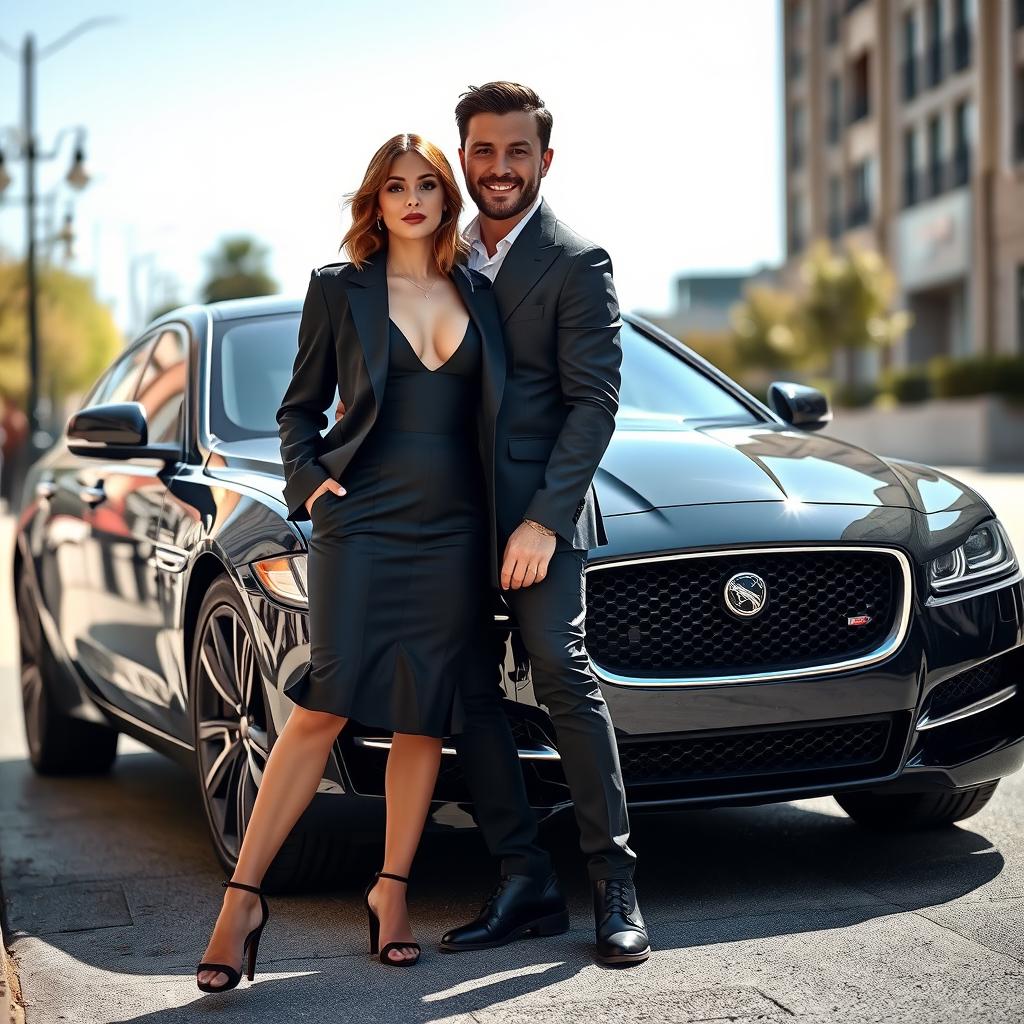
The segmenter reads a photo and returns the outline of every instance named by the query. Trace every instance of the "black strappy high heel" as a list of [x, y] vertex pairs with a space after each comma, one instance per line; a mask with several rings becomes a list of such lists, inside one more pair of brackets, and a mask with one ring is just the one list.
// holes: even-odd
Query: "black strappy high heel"
[[[364, 901], [367, 908], [370, 937], [370, 954], [377, 954], [380, 961], [391, 966], [411, 966], [419, 962], [421, 950], [420, 944], [412, 941], [399, 941], [387, 943], [383, 949], [379, 948], [380, 921], [370, 905], [368, 896], [375, 886], [377, 878], [387, 878], [408, 884], [408, 878], [394, 874], [378, 871], [364, 893]], [[417, 956], [412, 959], [395, 960], [387, 956], [392, 949], [412, 948], [416, 950]]]
[[[232, 881], [223, 881], [221, 887], [230, 887], [245, 890], [259, 895], [262, 912], [262, 922], [246, 936], [242, 949], [242, 964], [244, 964], [248, 950], [247, 978], [250, 982], [254, 979], [256, 956], [261, 935], [269, 917], [269, 908], [260, 888]], [[209, 962], [200, 962], [195, 971], [213, 970], [226, 974], [229, 979], [219, 987], [209, 982], [200, 982], [197, 976], [197, 987], [204, 992], [222, 992], [236, 987], [241, 979], [241, 971], [229, 965]]]

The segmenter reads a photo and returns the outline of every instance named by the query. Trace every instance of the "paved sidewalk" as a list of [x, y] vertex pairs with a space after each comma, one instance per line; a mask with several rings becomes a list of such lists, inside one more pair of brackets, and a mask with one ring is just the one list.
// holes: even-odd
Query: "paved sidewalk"
[[[24, 757], [9, 580], [0, 591], [0, 863], [11, 929], [7, 935], [25, 994], [28, 1024], [192, 1023], [213, 1016], [220, 1022], [434, 1022], [438, 1024], [505, 1024], [735, 1021], [739, 1024], [1004, 1023], [1024, 1016], [1024, 771], [1004, 781], [986, 810], [953, 829], [907, 836], [874, 836], [853, 825], [831, 799], [634, 818], [633, 843], [640, 857], [638, 882], [656, 951], [646, 965], [622, 971], [598, 968], [589, 956], [592, 931], [583, 872], [570, 822], [547, 836], [569, 895], [573, 928], [568, 934], [474, 954], [441, 955], [433, 944], [443, 930], [475, 912], [491, 878], [476, 837], [431, 837], [414, 867], [410, 905], [424, 960], [412, 970], [390, 970], [368, 956], [359, 882], [318, 896], [273, 898], [255, 983], [217, 997], [198, 993], [192, 975], [221, 901], [220, 873], [209, 845], [193, 779], [176, 765], [123, 738], [118, 761], [109, 778], [59, 780], [35, 777]], [[953, 470], [992, 501], [1024, 553], [1024, 477]], [[0, 566], [9, 565], [9, 524], [0, 521]]]

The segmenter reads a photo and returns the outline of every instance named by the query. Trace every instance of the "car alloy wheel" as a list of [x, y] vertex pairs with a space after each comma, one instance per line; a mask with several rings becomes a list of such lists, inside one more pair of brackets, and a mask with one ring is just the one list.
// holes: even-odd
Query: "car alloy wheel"
[[269, 754], [269, 744], [263, 698], [252, 640], [237, 610], [229, 604], [221, 603], [206, 617], [199, 643], [195, 696], [197, 753], [203, 791], [211, 824], [223, 857], [232, 864], [236, 859]]

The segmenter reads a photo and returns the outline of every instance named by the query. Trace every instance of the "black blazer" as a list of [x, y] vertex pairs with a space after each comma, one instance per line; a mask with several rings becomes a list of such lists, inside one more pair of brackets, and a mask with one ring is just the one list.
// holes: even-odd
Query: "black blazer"
[[[339, 479], [374, 423], [384, 397], [389, 358], [386, 253], [381, 250], [358, 271], [351, 263], [331, 263], [312, 271], [300, 319], [297, 350], [291, 378], [277, 413], [285, 478], [284, 495], [291, 521], [311, 518], [303, 502], [328, 477]], [[506, 376], [506, 362], [498, 312], [486, 277], [457, 264], [449, 274], [482, 338], [482, 386], [477, 418], [478, 443], [490, 501], [492, 583], [498, 579], [494, 486], [495, 425]], [[333, 401], [336, 386], [345, 405], [345, 414], [323, 434], [328, 424], [327, 406]]]
[[561, 545], [587, 550], [608, 542], [592, 480], [612, 436], [619, 402], [621, 354], [619, 309], [608, 252], [578, 235], [557, 218], [544, 199], [507, 252], [492, 287], [501, 319], [509, 369], [496, 430], [496, 481], [499, 545], [526, 516], [557, 531]]

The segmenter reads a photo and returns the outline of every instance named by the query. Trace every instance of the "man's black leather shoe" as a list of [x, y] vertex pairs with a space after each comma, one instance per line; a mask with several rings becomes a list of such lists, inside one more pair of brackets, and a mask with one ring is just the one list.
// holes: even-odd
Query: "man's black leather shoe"
[[569, 927], [569, 915], [555, 875], [539, 880], [530, 875], [509, 874], [503, 876], [475, 919], [467, 924], [448, 931], [442, 936], [439, 948], [444, 952], [493, 948], [518, 938], [533, 935], [552, 935], [566, 932]]
[[646, 928], [638, 904], [635, 889], [630, 879], [609, 879], [592, 882], [592, 886], [596, 931], [596, 959], [603, 964], [623, 964], [638, 963], [647, 960], [651, 952]]

